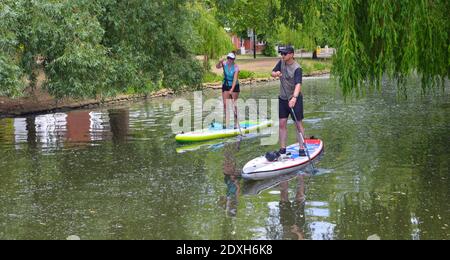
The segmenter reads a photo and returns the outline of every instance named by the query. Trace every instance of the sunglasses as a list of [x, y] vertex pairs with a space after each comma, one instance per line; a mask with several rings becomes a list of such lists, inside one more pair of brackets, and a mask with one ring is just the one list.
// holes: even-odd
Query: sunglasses
[[283, 56], [285, 56], [291, 53], [288, 52], [283, 52], [279, 53]]

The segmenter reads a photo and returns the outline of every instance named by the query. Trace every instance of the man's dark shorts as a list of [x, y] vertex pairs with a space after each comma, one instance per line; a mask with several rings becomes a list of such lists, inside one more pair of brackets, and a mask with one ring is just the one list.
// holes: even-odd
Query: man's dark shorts
[[[282, 119], [288, 119], [290, 114], [292, 118], [294, 121], [294, 118], [292, 114], [291, 109], [289, 106], [289, 101], [285, 100], [279, 99], [279, 118]], [[304, 96], [300, 95], [297, 100], [296, 106], [294, 107], [294, 111], [296, 116], [299, 121], [301, 121], [304, 119], [303, 104], [303, 97]]]
[[[222, 87], [222, 92], [226, 92], [231, 90], [232, 86], [226, 86], [226, 84], [223, 84]], [[240, 91], [240, 86], [238, 83], [235, 87], [235, 88], [233, 92], [235, 93], [239, 93]]]

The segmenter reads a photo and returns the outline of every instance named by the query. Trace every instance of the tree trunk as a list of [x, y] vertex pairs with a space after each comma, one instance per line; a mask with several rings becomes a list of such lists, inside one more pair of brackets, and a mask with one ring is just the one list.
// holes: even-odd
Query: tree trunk
[[254, 59], [256, 59], [256, 30], [254, 30], [253, 35], [253, 41], [254, 55]]
[[316, 48], [313, 52], [312, 57], [312, 59], [318, 59], [317, 52]]
[[204, 66], [205, 71], [209, 71], [210, 69], [209, 59], [208, 55], [204, 55], [203, 68]]

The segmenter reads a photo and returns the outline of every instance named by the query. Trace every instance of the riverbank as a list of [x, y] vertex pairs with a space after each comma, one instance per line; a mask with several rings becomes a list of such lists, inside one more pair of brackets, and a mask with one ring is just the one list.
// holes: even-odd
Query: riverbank
[[[47, 92], [39, 89], [22, 98], [12, 99], [4, 97], [0, 97], [0, 118], [9, 117], [14, 117], [32, 114], [50, 113], [54, 112], [67, 111], [82, 108], [93, 108], [103, 105], [140, 100], [151, 98], [169, 96], [174, 94], [173, 90], [163, 89], [147, 95], [140, 94], [134, 95], [120, 95], [111, 98], [97, 99], [86, 99], [82, 100], [66, 99], [58, 100], [52, 97]], [[278, 80], [264, 75], [270, 75], [271, 69], [279, 58], [262, 58], [255, 60], [244, 57], [238, 59], [241, 69], [252, 73], [250, 78], [240, 80], [241, 85], [245, 86]], [[308, 71], [304, 74], [304, 78], [328, 75], [331, 69], [313, 61], [308, 61], [301, 65]], [[207, 82], [203, 84], [203, 89], [221, 89], [221, 80], [220, 70], [215, 70], [211, 73], [215, 73], [217, 79], [212, 82]], [[314, 70], [315, 66], [319, 69]]]
[[119, 95], [112, 98], [100, 99], [87, 99], [81, 100], [67, 99], [57, 100], [46, 93], [40, 91], [32, 96], [15, 99], [11, 99], [3, 97], [0, 97], [0, 118], [21, 116], [31, 114], [36, 114], [56, 112], [65, 111], [82, 108], [92, 108], [107, 104], [111, 104], [151, 98], [167, 96], [173, 94], [172, 90], [163, 89], [149, 95]]
[[[240, 80], [240, 84], [241, 86], [245, 86], [252, 85], [260, 83], [276, 81], [280, 80], [275, 78], [269, 77], [260, 77], [258, 78], [252, 78], [248, 79]], [[330, 75], [330, 71], [324, 71], [320, 72], [316, 72], [306, 75], [304, 75], [304, 79], [314, 78], [321, 77], [329, 77]], [[212, 83], [205, 83], [204, 82], [203, 87], [207, 89], [222, 89], [222, 82], [214, 82]]]

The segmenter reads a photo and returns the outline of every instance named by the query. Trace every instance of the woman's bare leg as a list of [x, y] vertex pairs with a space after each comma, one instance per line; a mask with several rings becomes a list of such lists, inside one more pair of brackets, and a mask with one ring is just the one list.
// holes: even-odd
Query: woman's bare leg
[[231, 101], [230, 96], [231, 95], [230, 91], [226, 91], [222, 93], [223, 100], [225, 123], [224, 127], [225, 126], [227, 129], [230, 122], [230, 115], [228, 109], [228, 102], [230, 102]]
[[235, 128], [236, 128], [240, 127], [237, 125], [241, 122], [239, 122], [238, 113], [237, 113], [238, 111], [237, 102], [239, 98], [239, 93], [234, 92], [233, 94], [232, 92], [233, 104], [234, 102], [233, 107], [234, 105], [233, 110], [234, 114]]

